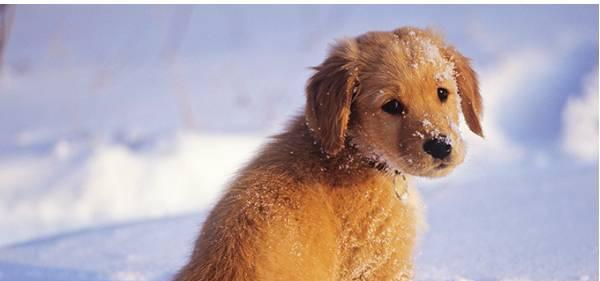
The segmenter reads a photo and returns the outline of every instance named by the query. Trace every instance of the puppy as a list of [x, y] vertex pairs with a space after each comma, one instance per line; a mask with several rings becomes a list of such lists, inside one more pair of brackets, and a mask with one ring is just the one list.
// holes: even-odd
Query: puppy
[[421, 208], [417, 192], [408, 185], [406, 175], [437, 177], [447, 174], [464, 160], [464, 145], [458, 130], [459, 114], [463, 114], [466, 123], [474, 133], [483, 136], [480, 121], [482, 110], [476, 75], [466, 58], [431, 31], [407, 27], [388, 32], [370, 32], [356, 38], [338, 41], [322, 64], [317, 66], [306, 87], [306, 105], [304, 114], [294, 119], [285, 132], [276, 136], [238, 175], [205, 221], [189, 262], [174, 278], [179, 281], [261, 280], [270, 281], [305, 280], [412, 280], [412, 254], [421, 219]]

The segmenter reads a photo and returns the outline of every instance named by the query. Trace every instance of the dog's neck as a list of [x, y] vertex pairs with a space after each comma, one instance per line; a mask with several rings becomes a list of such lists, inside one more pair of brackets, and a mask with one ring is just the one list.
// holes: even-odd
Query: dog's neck
[[409, 196], [408, 192], [407, 181], [405, 174], [388, 163], [380, 156], [366, 155], [358, 149], [356, 145], [353, 145], [352, 136], [346, 136], [345, 145], [344, 149], [340, 152], [340, 156], [327, 156], [325, 152], [321, 149], [319, 151], [322, 155], [324, 154], [327, 159], [332, 159], [339, 158], [339, 164], [345, 167], [349, 167], [347, 158], [351, 162], [356, 160], [353, 158], [358, 158], [363, 167], [376, 172], [378, 174], [391, 179], [392, 183], [392, 188], [397, 199], [405, 205], [408, 201]]
[[[320, 144], [310, 132], [303, 118], [299, 116], [292, 122], [284, 133], [273, 137], [273, 142], [263, 152], [260, 156], [249, 164], [250, 169], [260, 166], [280, 169], [280, 172], [285, 173], [296, 180], [307, 184], [318, 183], [323, 183], [334, 188], [342, 188], [356, 186], [373, 180], [384, 179], [389, 182], [399, 200], [404, 202], [408, 198], [406, 177], [402, 172], [375, 157], [364, 154], [356, 146], [352, 145], [349, 137], [343, 149], [334, 155], [329, 155], [323, 151]], [[275, 167], [272, 163], [278, 163]]]
[[304, 121], [301, 125], [304, 131], [311, 137], [311, 141], [313, 145], [313, 149], [317, 149], [320, 157], [320, 160], [326, 163], [329, 163], [335, 170], [336, 166], [338, 170], [347, 170], [360, 173], [361, 170], [373, 171], [385, 177], [391, 178], [395, 182], [406, 181], [406, 177], [404, 173], [388, 163], [381, 157], [365, 154], [354, 144], [350, 135], [346, 136], [344, 148], [335, 155], [329, 155], [321, 148], [319, 143], [313, 134], [311, 134], [307, 124]]
[[[371, 157], [363, 155], [355, 146], [350, 145], [351, 141], [349, 138], [347, 145], [341, 152], [340, 163], [344, 163], [344, 159], [350, 158], [343, 154], [354, 155], [359, 158], [363, 167], [366, 167], [367, 171], [372, 171], [379, 175], [390, 179], [392, 182], [391, 186], [396, 197], [402, 204], [407, 204], [409, 198], [408, 185], [407, 179], [404, 173], [399, 170], [392, 168], [392, 166], [385, 162], [377, 159], [382, 159], [379, 157]], [[335, 159], [335, 157], [328, 156], [331, 158]], [[342, 164], [347, 166], [347, 164]]]
[[391, 175], [393, 179], [393, 183], [392, 187], [397, 198], [400, 202], [404, 203], [408, 202], [409, 195], [407, 185], [407, 180], [405, 174], [400, 171], [396, 169], [391, 168], [387, 163], [373, 159], [367, 159], [368, 164], [378, 171], [387, 175]]
[[305, 174], [312, 174], [311, 178], [298, 177], [298, 181], [308, 181], [325, 182], [331, 186], [344, 186], [353, 185], [370, 179], [374, 177], [383, 177], [394, 182], [400, 182], [405, 181], [404, 174], [386, 163], [363, 153], [355, 146], [351, 144], [351, 137], [349, 136], [343, 149], [334, 155], [329, 155], [322, 149], [320, 144], [311, 133], [302, 115], [292, 121], [284, 133], [273, 137], [274, 141], [271, 148], [264, 150], [265, 154], [255, 161], [257, 165], [269, 165], [272, 161], [289, 163], [286, 173], [296, 176], [294, 170], [300, 168], [294, 163], [312, 163], [301, 167], [311, 169]]
[[374, 169], [386, 174], [393, 176], [400, 176], [404, 177], [404, 173], [403, 173], [399, 170], [392, 168], [389, 164], [384, 161], [378, 160], [373, 157], [365, 157], [365, 162]]

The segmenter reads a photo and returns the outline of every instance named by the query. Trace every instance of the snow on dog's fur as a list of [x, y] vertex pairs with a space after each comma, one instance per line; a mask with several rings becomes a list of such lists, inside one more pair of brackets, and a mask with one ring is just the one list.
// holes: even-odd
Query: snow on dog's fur
[[412, 279], [412, 253], [421, 220], [420, 202], [417, 192], [408, 185], [405, 175], [428, 176], [432, 177], [445, 175], [464, 160], [463, 142], [456, 128], [461, 112], [472, 132], [482, 135], [480, 123], [481, 103], [476, 76], [467, 59], [431, 31], [414, 28], [401, 28], [390, 32], [370, 32], [356, 38], [340, 40], [333, 47], [329, 55], [309, 80], [306, 88], [307, 100], [304, 114], [294, 119], [285, 132], [276, 136], [235, 178], [204, 224], [188, 264], [182, 268], [175, 279], [180, 281], [221, 280], [407, 280]]

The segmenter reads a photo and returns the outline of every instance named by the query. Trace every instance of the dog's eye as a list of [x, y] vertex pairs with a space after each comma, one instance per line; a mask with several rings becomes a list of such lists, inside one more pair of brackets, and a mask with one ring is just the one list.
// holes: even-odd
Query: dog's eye
[[437, 88], [437, 94], [440, 100], [440, 101], [445, 102], [447, 100], [449, 93], [447, 89], [443, 88], [439, 87], [441, 88]]
[[382, 106], [382, 110], [390, 114], [396, 115], [399, 114], [404, 114], [405, 112], [405, 108], [403, 104], [397, 100], [392, 100], [386, 103]]

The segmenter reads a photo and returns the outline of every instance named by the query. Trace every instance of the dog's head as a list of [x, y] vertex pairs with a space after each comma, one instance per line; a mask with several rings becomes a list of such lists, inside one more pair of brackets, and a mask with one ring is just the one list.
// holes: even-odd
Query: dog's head
[[324, 62], [315, 68], [316, 72], [309, 80], [306, 88], [307, 98], [305, 113], [307, 123], [325, 153], [334, 156], [348, 145], [356, 147], [361, 153], [394, 169], [418, 176], [443, 176], [464, 160], [464, 143], [458, 131], [459, 113], [463, 115], [471, 131], [483, 137], [480, 119], [482, 108], [476, 75], [467, 59], [431, 31], [414, 28], [401, 28], [390, 32], [370, 32], [356, 38], [338, 41]]

